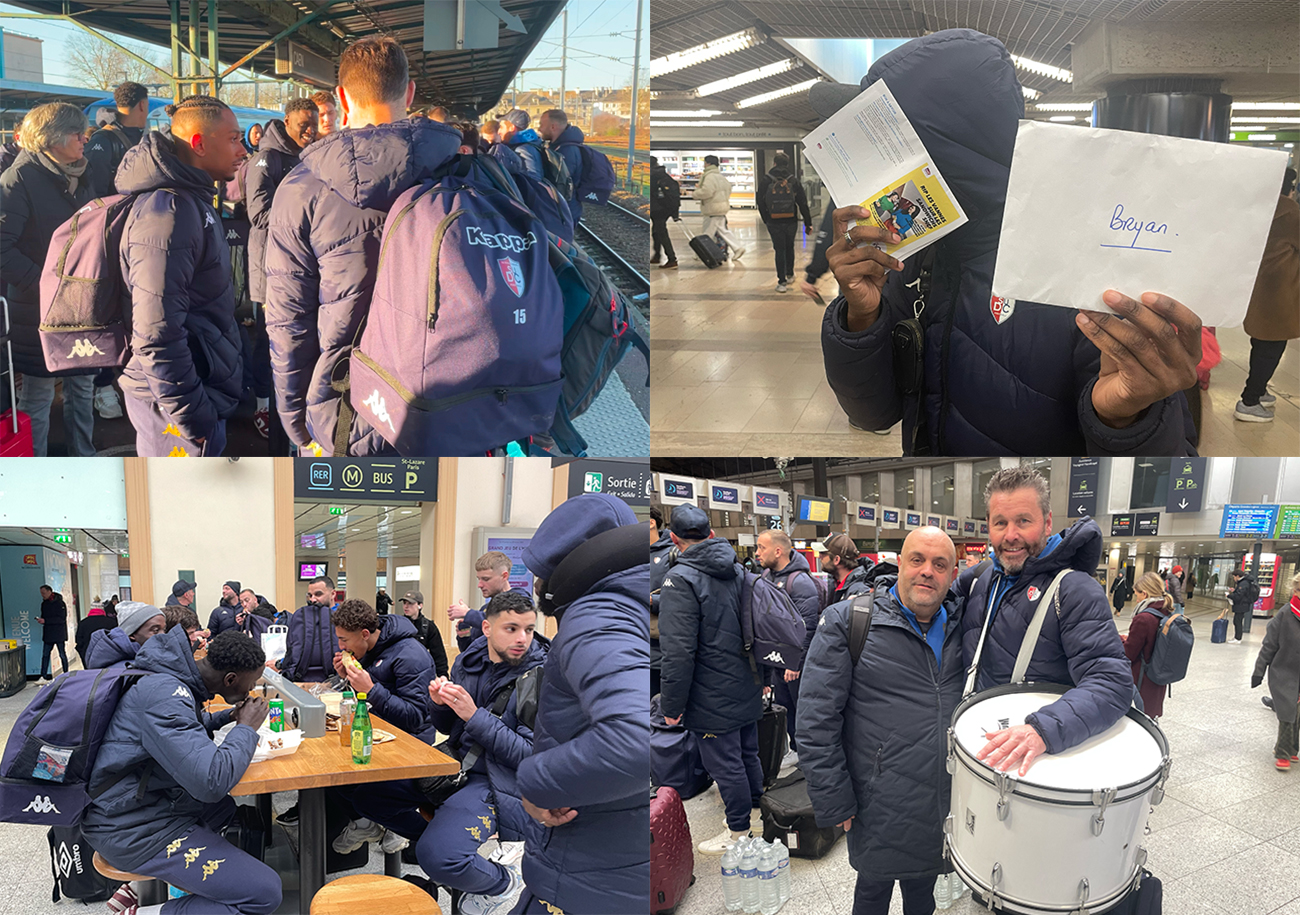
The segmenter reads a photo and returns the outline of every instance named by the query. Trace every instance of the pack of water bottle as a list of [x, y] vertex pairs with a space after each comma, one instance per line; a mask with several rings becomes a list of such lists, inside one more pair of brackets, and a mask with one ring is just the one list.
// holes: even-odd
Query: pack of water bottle
[[936, 881], [934, 893], [936, 908], [947, 910], [957, 903], [968, 889], [957, 873], [939, 875]]
[[790, 896], [790, 854], [779, 839], [771, 844], [756, 836], [739, 839], [726, 848], [721, 863], [722, 886], [726, 911], [775, 915]]

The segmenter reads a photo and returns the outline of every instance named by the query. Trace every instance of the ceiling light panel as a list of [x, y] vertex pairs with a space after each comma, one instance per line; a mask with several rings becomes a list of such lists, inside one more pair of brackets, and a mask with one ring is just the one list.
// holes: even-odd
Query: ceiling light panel
[[802, 62], [793, 58], [779, 61], [732, 76], [704, 84], [696, 88], [695, 95], [702, 97], [723, 92], [776, 75], [794, 70], [802, 67]]
[[761, 44], [766, 39], [755, 29], [751, 28], [662, 57], [650, 60], [650, 74], [652, 78], [658, 77]]
[[808, 91], [812, 86], [821, 81], [818, 77], [784, 88], [754, 96], [737, 102], [736, 107], [741, 109], [764, 104], [778, 99]]

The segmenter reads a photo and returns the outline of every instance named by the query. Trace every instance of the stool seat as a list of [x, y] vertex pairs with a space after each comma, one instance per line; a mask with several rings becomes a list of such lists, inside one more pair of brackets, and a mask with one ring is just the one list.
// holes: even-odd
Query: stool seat
[[115, 868], [104, 859], [99, 853], [95, 852], [93, 856], [93, 866], [100, 874], [113, 880], [125, 883], [133, 882], [150, 881], [157, 878], [146, 875], [132, 873]]
[[332, 881], [318, 891], [311, 902], [310, 915], [355, 915], [360, 912], [382, 912], [386, 915], [441, 915], [440, 905], [427, 892], [413, 884], [398, 878], [371, 874], [362, 874], [343, 877]]

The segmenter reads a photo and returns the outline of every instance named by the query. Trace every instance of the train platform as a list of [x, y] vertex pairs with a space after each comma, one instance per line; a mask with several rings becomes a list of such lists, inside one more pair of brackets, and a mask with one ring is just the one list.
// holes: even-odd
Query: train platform
[[[690, 456], [717, 454], [815, 454], [829, 456], [894, 456], [902, 454], [901, 423], [884, 435], [854, 431], [826, 381], [820, 339], [823, 308], [798, 290], [816, 238], [801, 231], [796, 240], [795, 282], [785, 294], [777, 294], [773, 247], [755, 209], [731, 209], [729, 226], [747, 248], [744, 257], [708, 271], [690, 250], [681, 227], [693, 235], [701, 231], [701, 215], [683, 209], [682, 223], [669, 225], [680, 268], [673, 271], [651, 266], [652, 316], [657, 328], [652, 361], [652, 440], [657, 453]], [[1212, 371], [1209, 388], [1202, 393], [1201, 455], [1280, 456], [1294, 454], [1300, 438], [1300, 347], [1289, 346], [1268, 388], [1278, 399], [1273, 423], [1238, 422], [1233, 415], [1249, 370], [1250, 340], [1238, 326], [1216, 332], [1224, 361]], [[828, 273], [818, 285], [822, 298], [829, 303], [838, 292], [834, 277]]]
[[[1259, 701], [1268, 689], [1250, 689], [1250, 678], [1268, 620], [1256, 619], [1241, 643], [1211, 644], [1210, 626], [1227, 599], [1197, 597], [1186, 604], [1197, 637], [1188, 676], [1167, 696], [1160, 725], [1169, 741], [1173, 760], [1166, 796], [1150, 815], [1146, 867], [1163, 882], [1164, 912], [1182, 915], [1300, 915], [1300, 780], [1296, 773], [1276, 771], [1272, 751], [1277, 729], [1277, 717]], [[856, 874], [849, 863], [847, 842], [842, 839], [820, 860], [791, 858], [792, 895], [781, 911], [810, 915], [850, 915]], [[677, 915], [711, 915], [724, 911], [719, 858], [695, 854], [696, 883], [687, 893]], [[724, 821], [723, 806], [715, 786], [685, 803], [694, 842], [716, 836]], [[946, 912], [956, 915], [972, 915], [987, 911], [967, 893]], [[1115, 621], [1120, 632], [1127, 632], [1133, 608], [1131, 603]], [[902, 914], [901, 896], [895, 891], [889, 915]]]

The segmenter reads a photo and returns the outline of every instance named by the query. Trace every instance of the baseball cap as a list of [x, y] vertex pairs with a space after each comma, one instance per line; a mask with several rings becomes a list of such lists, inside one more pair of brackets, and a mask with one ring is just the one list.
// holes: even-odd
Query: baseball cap
[[709, 538], [711, 534], [711, 523], [708, 513], [696, 506], [690, 505], [678, 505], [673, 510], [669, 528], [671, 532], [681, 538], [689, 540], [700, 540]]
[[178, 598], [187, 592], [196, 589], [195, 583], [187, 581], [183, 579], [179, 579], [172, 587], [172, 594]]
[[401, 602], [406, 603], [416, 603], [421, 604], [425, 601], [422, 592], [416, 591], [407, 591], [400, 599]]
[[824, 542], [825, 550], [829, 553], [847, 559], [857, 558], [859, 551], [853, 539], [847, 533], [836, 533], [827, 538]]
[[502, 119], [509, 121], [521, 130], [528, 129], [530, 122], [530, 117], [528, 113], [520, 109], [515, 108], [506, 113]]

